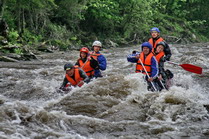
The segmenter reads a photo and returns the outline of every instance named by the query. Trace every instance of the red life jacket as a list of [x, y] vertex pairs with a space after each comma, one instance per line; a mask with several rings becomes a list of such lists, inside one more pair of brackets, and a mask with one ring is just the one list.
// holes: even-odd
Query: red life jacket
[[[80, 77], [79, 70], [78, 66], [73, 66], [75, 67], [74, 71], [75, 69], [74, 74], [74, 79], [67, 74], [66, 73], [66, 77], [69, 83], [70, 81], [71, 85], [75, 86], [79, 84], [77, 83], [81, 83], [79, 82], [83, 80], [84, 79]], [[80, 88], [82, 85], [79, 85]]]
[[155, 54], [156, 59], [158, 62], [159, 63], [161, 58], [165, 55], [164, 51], [161, 52], [156, 55]]
[[152, 37], [151, 39], [150, 37], [149, 42], [153, 47], [153, 51], [155, 47], [156, 49], [156, 45], [160, 42], [165, 40], [161, 37], [158, 39], [154, 42]]
[[86, 72], [87, 76], [89, 76], [89, 77], [94, 75], [94, 69], [90, 66], [90, 62], [88, 59], [85, 63], [80, 59], [77, 61], [79, 62], [79, 66]]
[[[148, 74], [151, 75], [151, 58], [153, 57], [153, 53], [152, 52], [147, 56], [145, 57], [147, 58], [144, 58], [144, 54], [143, 51], [140, 55], [139, 59], [142, 59], [141, 60]], [[146, 73], [142, 65], [141, 64], [140, 60], [139, 61], [138, 59], [136, 66], [136, 70], [137, 74], [139, 72], [141, 72], [146, 75]]]

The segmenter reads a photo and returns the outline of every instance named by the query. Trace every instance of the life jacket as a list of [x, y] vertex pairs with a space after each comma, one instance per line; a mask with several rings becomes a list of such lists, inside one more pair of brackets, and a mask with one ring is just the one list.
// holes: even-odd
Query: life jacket
[[[78, 85], [78, 83], [81, 83], [79, 82], [83, 80], [84, 79], [80, 77], [79, 69], [78, 66], [73, 66], [75, 67], [74, 71], [75, 69], [74, 74], [74, 78], [76, 79], [74, 79], [67, 74], [64, 76], [67, 78], [68, 82], [72, 83], [70, 84], [74, 86]], [[79, 85], [80, 88], [82, 85]]]
[[[140, 55], [139, 59], [141, 59], [142, 62], [149, 76], [150, 74], [151, 76], [151, 58], [153, 57], [153, 53], [151, 52], [145, 59], [143, 51]], [[138, 60], [136, 66], [136, 72], [138, 72], [136, 73], [141, 72], [146, 75], [146, 73], [140, 61], [140, 60]]]
[[161, 52], [156, 55], [155, 54], [156, 59], [158, 62], [159, 63], [161, 58], [166, 54], [162, 51], [163, 52]]
[[96, 58], [102, 54], [98, 53], [100, 54], [93, 54], [93, 52], [91, 52], [90, 55], [92, 57], [96, 60], [98, 59]]
[[94, 75], [94, 70], [90, 65], [90, 60], [88, 60], [85, 62], [84, 62], [80, 59], [77, 61], [79, 62], [79, 66], [86, 72], [87, 76], [89, 76], [89, 77]]
[[160, 42], [164, 41], [165, 40], [161, 37], [159, 38], [154, 42], [152, 37], [151, 39], [150, 37], [149, 42], [153, 47], [153, 51], [155, 49], [157, 44]]

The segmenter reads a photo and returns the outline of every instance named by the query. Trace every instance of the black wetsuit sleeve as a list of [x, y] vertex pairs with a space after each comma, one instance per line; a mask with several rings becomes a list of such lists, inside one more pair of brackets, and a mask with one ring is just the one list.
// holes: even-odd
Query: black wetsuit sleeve
[[77, 62], [74, 64], [80, 66], [79, 61], [78, 63], [78, 59]]
[[95, 69], [98, 68], [99, 64], [98, 61], [91, 57], [90, 64], [91, 67]]
[[165, 42], [166, 46], [164, 50], [165, 56], [165, 60], [169, 61], [171, 56], [172, 56], [170, 48], [168, 44], [166, 43]]
[[80, 77], [84, 79], [83, 81], [86, 83], [90, 82], [90, 79], [86, 74], [80, 67], [79, 70]]
[[60, 88], [62, 88], [66, 86], [68, 82], [67, 78], [65, 77], [62, 84]]
[[158, 62], [159, 70], [159, 74], [163, 74], [164, 72], [164, 63], [163, 58], [161, 58], [159, 64]]
[[162, 75], [163, 79], [166, 79], [165, 69], [164, 68], [164, 58], [161, 58], [158, 66], [159, 66], [159, 75]]

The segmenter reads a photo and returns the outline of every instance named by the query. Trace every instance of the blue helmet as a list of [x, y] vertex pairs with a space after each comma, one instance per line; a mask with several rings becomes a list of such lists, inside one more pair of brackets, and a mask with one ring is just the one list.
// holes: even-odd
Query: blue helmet
[[149, 42], [146, 42], [142, 43], [141, 47], [143, 51], [143, 47], [147, 47], [151, 50], [149, 51], [152, 51], [152, 46]]
[[150, 31], [150, 32], [155, 31], [157, 31], [159, 34], [160, 32], [159, 28], [155, 27], [153, 27]]

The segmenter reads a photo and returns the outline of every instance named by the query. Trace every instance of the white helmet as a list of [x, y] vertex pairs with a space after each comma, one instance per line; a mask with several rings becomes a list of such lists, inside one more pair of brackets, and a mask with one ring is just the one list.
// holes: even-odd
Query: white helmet
[[102, 45], [100, 41], [94, 41], [92, 45], [93, 46], [97, 46], [102, 47]]

